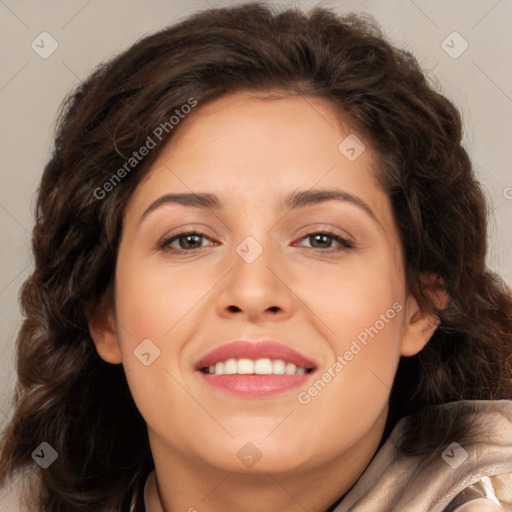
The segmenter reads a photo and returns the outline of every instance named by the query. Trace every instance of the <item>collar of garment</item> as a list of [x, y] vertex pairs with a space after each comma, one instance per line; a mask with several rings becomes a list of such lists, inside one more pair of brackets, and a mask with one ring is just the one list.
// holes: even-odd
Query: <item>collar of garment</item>
[[[483, 482], [482, 488], [489, 488], [488, 477], [502, 475], [490, 481], [499, 483], [493, 493], [496, 501], [512, 510], [512, 400], [465, 400], [433, 406], [433, 409], [445, 408], [454, 413], [465, 413], [479, 420], [473, 436], [462, 446], [450, 439], [444, 448], [433, 453], [420, 456], [404, 456], [397, 450], [397, 443], [402, 433], [406, 418], [402, 418], [395, 426], [391, 434], [350, 491], [333, 512], [386, 512], [399, 510], [405, 512], [445, 512], [456, 497], [471, 486], [477, 487]], [[159, 498], [155, 470], [145, 482], [144, 499], [146, 512], [165, 512]], [[449, 460], [453, 453], [457, 454], [457, 465]]]

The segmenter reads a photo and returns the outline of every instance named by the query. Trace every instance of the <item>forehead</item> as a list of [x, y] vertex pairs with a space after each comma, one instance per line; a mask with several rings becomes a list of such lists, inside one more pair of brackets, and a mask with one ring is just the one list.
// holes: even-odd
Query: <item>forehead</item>
[[[173, 192], [185, 193], [208, 192], [225, 199], [227, 206], [253, 201], [270, 207], [272, 194], [276, 206], [281, 205], [283, 197], [293, 190], [338, 187], [351, 194], [366, 198], [383, 219], [389, 212], [385, 211], [389, 206], [386, 196], [375, 179], [376, 167], [372, 149], [367, 140], [361, 147], [361, 137], [350, 131], [350, 126], [344, 123], [329, 101], [322, 98], [251, 92], [242, 92], [221, 97], [198, 107], [179, 122], [175, 132], [136, 191], [135, 197], [146, 204], [158, 195]], [[346, 149], [353, 148], [356, 153], [356, 158], [347, 158]]]
[[[211, 150], [216, 153], [222, 163], [228, 164], [236, 157], [236, 166], [242, 161], [253, 166], [260, 162], [266, 162], [265, 168], [272, 163], [276, 167], [285, 161], [287, 167], [294, 162], [308, 161], [313, 155], [319, 166], [328, 159], [333, 163], [341, 156], [339, 144], [348, 136], [355, 136], [345, 124], [331, 103], [322, 98], [298, 95], [271, 94], [262, 92], [251, 92], [247, 91], [227, 95], [199, 106], [183, 120], [161, 156], [165, 158], [172, 152], [175, 158], [186, 153], [189, 162], [191, 157], [206, 158]], [[371, 160], [367, 152], [367, 158], [362, 158], [367, 162]], [[325, 156], [320, 157], [320, 151]]]

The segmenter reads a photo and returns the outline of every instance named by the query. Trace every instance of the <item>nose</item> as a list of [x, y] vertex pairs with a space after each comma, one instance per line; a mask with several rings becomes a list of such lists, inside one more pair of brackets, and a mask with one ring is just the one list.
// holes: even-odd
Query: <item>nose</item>
[[284, 261], [269, 248], [261, 247], [262, 251], [252, 262], [250, 258], [244, 258], [242, 252], [235, 254], [232, 267], [221, 284], [221, 290], [217, 297], [217, 306], [218, 314], [224, 317], [232, 317], [236, 315], [252, 323], [268, 320], [284, 320], [292, 316], [296, 296], [291, 289], [289, 271], [285, 268]]

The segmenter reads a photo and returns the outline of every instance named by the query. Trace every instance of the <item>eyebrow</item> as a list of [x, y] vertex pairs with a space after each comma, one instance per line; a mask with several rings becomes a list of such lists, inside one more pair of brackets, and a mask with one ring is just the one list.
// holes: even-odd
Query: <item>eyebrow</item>
[[[344, 191], [337, 189], [311, 189], [291, 192], [281, 203], [279, 208], [292, 210], [333, 200], [351, 203], [365, 212], [379, 224], [381, 223], [371, 208], [359, 197]], [[148, 206], [139, 219], [139, 224], [150, 213], [162, 205], [172, 203], [192, 207], [204, 209], [220, 210], [225, 207], [225, 202], [221, 201], [218, 196], [208, 193], [185, 193], [173, 194], [169, 193], [158, 198]]]

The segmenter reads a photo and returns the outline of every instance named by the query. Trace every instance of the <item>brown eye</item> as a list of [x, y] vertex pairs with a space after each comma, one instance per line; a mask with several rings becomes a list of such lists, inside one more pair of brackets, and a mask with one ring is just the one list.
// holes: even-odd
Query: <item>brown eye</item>
[[[178, 233], [170, 237], [166, 238], [159, 243], [159, 249], [166, 251], [180, 251], [192, 252], [201, 248], [202, 248], [201, 241], [202, 238], [209, 238], [204, 233], [198, 232], [181, 232], [183, 233]], [[177, 247], [170, 245], [177, 241]]]

